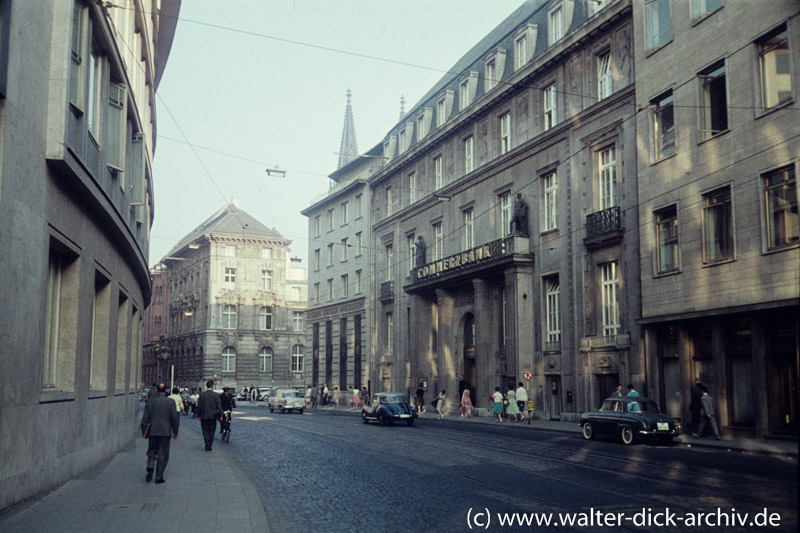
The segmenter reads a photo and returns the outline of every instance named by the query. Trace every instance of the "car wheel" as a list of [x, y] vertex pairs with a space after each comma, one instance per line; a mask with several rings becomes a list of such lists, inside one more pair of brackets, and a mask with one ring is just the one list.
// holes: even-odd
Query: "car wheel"
[[379, 425], [383, 426], [387, 425], [387, 421], [388, 422], [383, 416], [379, 415], [378, 415], [377, 419], [379, 423]]
[[414, 422], [414, 419], [410, 419], [406, 422], [409, 427], [413, 426]]
[[583, 428], [582, 432], [585, 439], [590, 440], [594, 438], [594, 434], [593, 429], [590, 423], [588, 421], [583, 424]]
[[298, 413], [299, 411], [299, 415], [300, 413], [302, 416], [303, 412], [303, 409], [299, 409]]
[[362, 420], [364, 424], [368, 424], [369, 421], [368, 420], [365, 413], [362, 412]]
[[280, 413], [283, 414], [284, 414], [284, 408], [282, 405], [280, 408]]
[[621, 428], [621, 439], [624, 444], [629, 445], [633, 444], [634, 440], [634, 435], [633, 431], [629, 426], [625, 426]]

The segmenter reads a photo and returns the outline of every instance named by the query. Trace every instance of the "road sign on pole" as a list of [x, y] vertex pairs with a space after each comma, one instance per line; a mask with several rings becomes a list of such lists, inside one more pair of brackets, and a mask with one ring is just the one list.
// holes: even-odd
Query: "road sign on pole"
[[533, 375], [532, 371], [529, 369], [525, 369], [522, 374], [522, 376], [524, 380], [529, 381], [532, 379]]

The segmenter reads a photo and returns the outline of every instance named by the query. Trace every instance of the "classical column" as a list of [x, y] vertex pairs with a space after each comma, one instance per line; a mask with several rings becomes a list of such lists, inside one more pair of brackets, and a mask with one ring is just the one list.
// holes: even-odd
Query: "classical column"
[[455, 345], [455, 340], [453, 320], [454, 301], [451, 295], [443, 289], [436, 289], [437, 313], [437, 320], [430, 323], [434, 329], [436, 343], [434, 352], [429, 356], [430, 366], [430, 373], [434, 381], [431, 385], [437, 390], [450, 389], [449, 397], [453, 400], [457, 395], [457, 386], [454, 390], [452, 386], [458, 382], [456, 374], [461, 368], [461, 362], [457, 360], [461, 348]]
[[496, 344], [493, 340], [492, 332], [497, 330], [492, 328], [492, 304], [487, 283], [479, 279], [474, 279], [473, 283], [476, 337], [475, 341], [477, 380], [473, 401], [477, 406], [484, 407], [488, 405], [488, 396], [496, 386], [502, 386], [497, 375], [497, 370]]
[[[516, 266], [505, 270], [505, 298], [500, 299], [505, 301], [505, 325], [507, 356], [507, 371], [509, 376], [513, 376], [516, 382], [520, 382], [524, 368], [533, 370], [534, 356], [534, 330], [533, 305], [532, 266]], [[503, 315], [503, 310], [501, 310], [501, 320]]]

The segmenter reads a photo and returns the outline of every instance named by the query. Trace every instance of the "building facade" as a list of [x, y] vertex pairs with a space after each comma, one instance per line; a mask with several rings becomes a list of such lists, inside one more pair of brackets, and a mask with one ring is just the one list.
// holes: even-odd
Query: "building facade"
[[166, 332], [167, 321], [169, 316], [168, 311], [168, 282], [167, 271], [163, 264], [159, 264], [150, 270], [152, 293], [150, 304], [143, 312], [143, 323], [142, 372], [141, 381], [143, 386], [150, 386], [163, 382], [169, 384], [170, 382], [162, 349], [162, 340]]
[[204, 388], [206, 380], [214, 380], [218, 385], [239, 389], [252, 386], [301, 387], [305, 385], [305, 333], [304, 318], [307, 296], [307, 274], [296, 259], [290, 258], [289, 247], [291, 242], [238, 208], [237, 202], [233, 201], [211, 217], [183, 239], [162, 261], [168, 273], [168, 323], [162, 345], [162, 356], [177, 386]]
[[646, 376], [637, 320], [640, 315], [634, 76], [632, 2], [534, 1], [527, 2], [470, 50], [388, 134], [381, 145], [387, 164], [369, 178], [372, 200], [372, 290], [375, 298], [372, 379], [384, 390], [428, 389], [428, 396], [446, 389], [451, 409], [458, 407], [459, 381], [464, 380], [478, 409], [490, 407], [489, 395], [499, 386], [504, 392], [524, 381], [539, 418], [576, 421], [579, 413], [596, 406], [620, 382], [641, 384]]
[[181, 1], [122, 0], [111, 7], [83, 0], [52, 0], [37, 2], [3, 0], [0, 4], [0, 250], [0, 273], [6, 281], [0, 289], [4, 309], [0, 316], [0, 362], [3, 393], [0, 402], [0, 509], [60, 484], [124, 448], [134, 439], [141, 377], [142, 315], [150, 300], [151, 285], [147, 262], [153, 206], [154, 95], [168, 58]]
[[680, 2], [655, 1], [634, 3], [637, 100], [646, 106], [637, 116], [641, 244], [642, 326], [646, 349], [647, 393], [659, 401], [671, 416], [685, 420], [692, 386], [697, 380], [710, 387], [724, 432], [749, 436], [797, 436], [800, 269], [800, 233], [797, 183], [800, 124], [797, 113], [800, 31], [796, 1], [773, 1], [768, 9], [756, 10], [751, 3], [716, 0]]

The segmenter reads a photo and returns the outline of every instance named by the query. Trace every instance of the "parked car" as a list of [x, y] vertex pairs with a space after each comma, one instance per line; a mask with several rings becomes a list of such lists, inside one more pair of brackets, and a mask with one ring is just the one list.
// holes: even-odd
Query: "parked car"
[[379, 422], [382, 425], [391, 425], [395, 422], [405, 421], [408, 426], [412, 426], [418, 415], [415, 409], [410, 405], [408, 397], [405, 394], [392, 392], [374, 393], [371, 405], [362, 407], [362, 420], [366, 424], [371, 420]]
[[282, 413], [289, 411], [296, 410], [302, 415], [305, 405], [304, 395], [295, 389], [278, 389], [268, 400], [268, 406], [271, 413], [277, 408]]
[[580, 422], [584, 438], [591, 439], [601, 435], [619, 437], [625, 445], [630, 445], [638, 439], [651, 439], [671, 442], [673, 438], [680, 434], [680, 426], [677, 421], [661, 412], [656, 402], [643, 397], [612, 397], [604, 400], [599, 410], [581, 414]]
[[237, 401], [249, 400], [250, 395], [249, 390], [241, 389], [242, 390], [238, 391], [235, 397]]
[[272, 391], [271, 387], [257, 387], [257, 401], [268, 401]]

